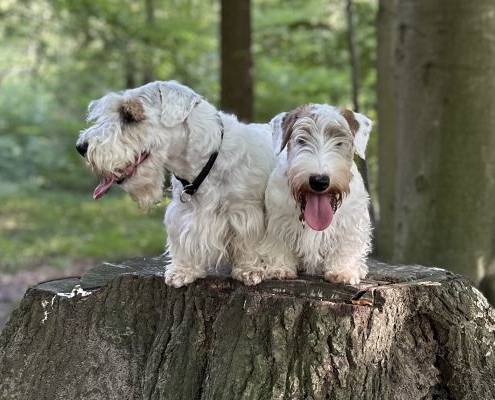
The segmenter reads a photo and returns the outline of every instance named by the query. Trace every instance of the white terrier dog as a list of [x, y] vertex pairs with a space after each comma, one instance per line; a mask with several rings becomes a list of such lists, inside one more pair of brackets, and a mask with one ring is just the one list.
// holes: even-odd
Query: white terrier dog
[[218, 269], [232, 266], [232, 276], [248, 285], [258, 284], [264, 277], [264, 270], [257, 248], [264, 234], [264, 194], [268, 177], [276, 162], [271, 146], [271, 127], [267, 124], [242, 124], [233, 116], [221, 113], [191, 89], [172, 81], [151, 83], [139, 88], [109, 94], [90, 104], [88, 118], [94, 124], [81, 133], [76, 146], [101, 180], [94, 192], [95, 200], [104, 195], [114, 183], [120, 184], [145, 210], [163, 197], [164, 168], [172, 173], [173, 198], [166, 211], [165, 223], [168, 236], [167, 245], [172, 263], [166, 266], [165, 279], [167, 284], [176, 287], [183, 286]]
[[366, 257], [371, 248], [371, 228], [368, 210], [369, 198], [360, 175], [353, 160], [354, 151], [364, 159], [366, 147], [371, 129], [371, 121], [361, 114], [327, 105], [306, 105], [288, 113], [280, 114], [272, 120], [275, 151], [279, 152], [278, 163], [270, 177], [265, 196], [267, 216], [267, 230], [262, 252], [266, 255], [266, 278], [296, 278], [298, 269], [309, 274], [323, 273], [326, 280], [337, 283], [358, 284], [367, 272]]

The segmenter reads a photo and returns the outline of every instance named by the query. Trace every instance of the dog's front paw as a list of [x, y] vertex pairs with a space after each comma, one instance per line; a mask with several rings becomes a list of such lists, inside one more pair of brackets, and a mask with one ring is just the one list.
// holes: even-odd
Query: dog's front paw
[[329, 271], [325, 272], [324, 276], [325, 280], [333, 283], [337, 283], [353, 285], [359, 285], [361, 278], [359, 271], [341, 270], [343, 271], [335, 272]]
[[297, 277], [297, 272], [295, 269], [288, 266], [276, 266], [274, 267], [267, 267], [266, 271], [266, 275], [268, 279], [280, 279], [278, 280], [287, 279], [293, 279]]
[[203, 276], [198, 276], [192, 269], [186, 268], [174, 267], [176, 268], [170, 268], [165, 271], [165, 283], [170, 286], [177, 288], [190, 284], [198, 278]]
[[260, 267], [245, 269], [236, 268], [232, 270], [232, 278], [233, 278], [242, 282], [248, 286], [253, 286], [258, 284], [266, 278], [265, 268]]

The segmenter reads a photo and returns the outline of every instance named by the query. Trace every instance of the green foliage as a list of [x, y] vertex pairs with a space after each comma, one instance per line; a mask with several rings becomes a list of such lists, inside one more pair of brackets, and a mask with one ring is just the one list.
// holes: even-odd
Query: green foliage
[[[257, 119], [267, 120], [277, 113], [304, 103], [328, 103], [351, 107], [351, 68], [349, 58], [344, 2], [335, 0], [290, 1], [276, 2], [265, 0], [254, 1], [254, 55], [256, 66], [256, 101]], [[374, 55], [375, 45], [374, 21], [376, 6], [374, 1], [355, 1], [353, 10], [356, 28], [356, 40], [359, 48], [361, 89], [360, 98], [362, 111], [373, 117], [375, 101], [374, 87], [375, 81]]]
[[78, 131], [83, 125], [79, 122], [65, 115], [51, 93], [33, 82], [25, 82], [5, 83], [0, 92], [0, 108], [2, 115], [0, 122], [0, 147], [1, 151], [0, 164], [0, 179], [4, 181], [28, 183], [40, 187], [53, 189], [60, 188], [76, 190], [90, 188], [91, 177], [86, 173], [81, 173], [81, 162], [75, 150], [74, 143]]
[[62, 266], [67, 265], [68, 261], [87, 258], [101, 260], [113, 260], [117, 257], [121, 258], [142, 255], [159, 255], [164, 251], [165, 237], [162, 221], [164, 205], [158, 206], [149, 213], [143, 214], [132, 200], [121, 192], [111, 193], [96, 203], [91, 197], [91, 192], [85, 195], [59, 191], [35, 191], [17, 186], [2, 184], [0, 188], [0, 201], [2, 205], [0, 209], [0, 272], [14, 271], [30, 265], [38, 265], [43, 263]]

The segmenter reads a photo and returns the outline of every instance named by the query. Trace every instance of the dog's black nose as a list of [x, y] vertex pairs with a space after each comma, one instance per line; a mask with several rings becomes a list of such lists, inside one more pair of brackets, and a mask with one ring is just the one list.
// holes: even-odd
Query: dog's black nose
[[88, 148], [88, 142], [81, 142], [83, 143], [76, 144], [76, 148], [79, 153], [80, 154], [84, 157], [86, 155]]
[[320, 192], [324, 191], [328, 188], [330, 183], [330, 179], [329, 176], [325, 175], [310, 175], [309, 180], [309, 184], [311, 188], [312, 189], [318, 192]]

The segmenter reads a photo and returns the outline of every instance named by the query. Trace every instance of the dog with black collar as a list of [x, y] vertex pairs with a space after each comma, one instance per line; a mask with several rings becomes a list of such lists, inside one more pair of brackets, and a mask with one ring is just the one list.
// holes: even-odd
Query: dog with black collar
[[271, 129], [269, 124], [246, 124], [239, 122], [235, 116], [221, 112], [191, 89], [174, 81], [157, 81], [141, 87], [107, 95], [90, 103], [88, 117], [91, 126], [81, 132], [76, 146], [101, 181], [93, 193], [95, 199], [102, 197], [114, 184], [118, 184], [146, 210], [162, 198], [165, 169], [172, 173], [172, 199], [165, 212], [165, 224], [167, 232], [167, 247], [172, 262], [166, 266], [165, 281], [169, 285], [179, 288], [220, 269], [231, 268], [232, 277], [249, 285], [257, 284], [266, 277], [257, 248], [265, 232], [264, 215], [264, 194], [269, 175], [276, 162], [271, 146]]

